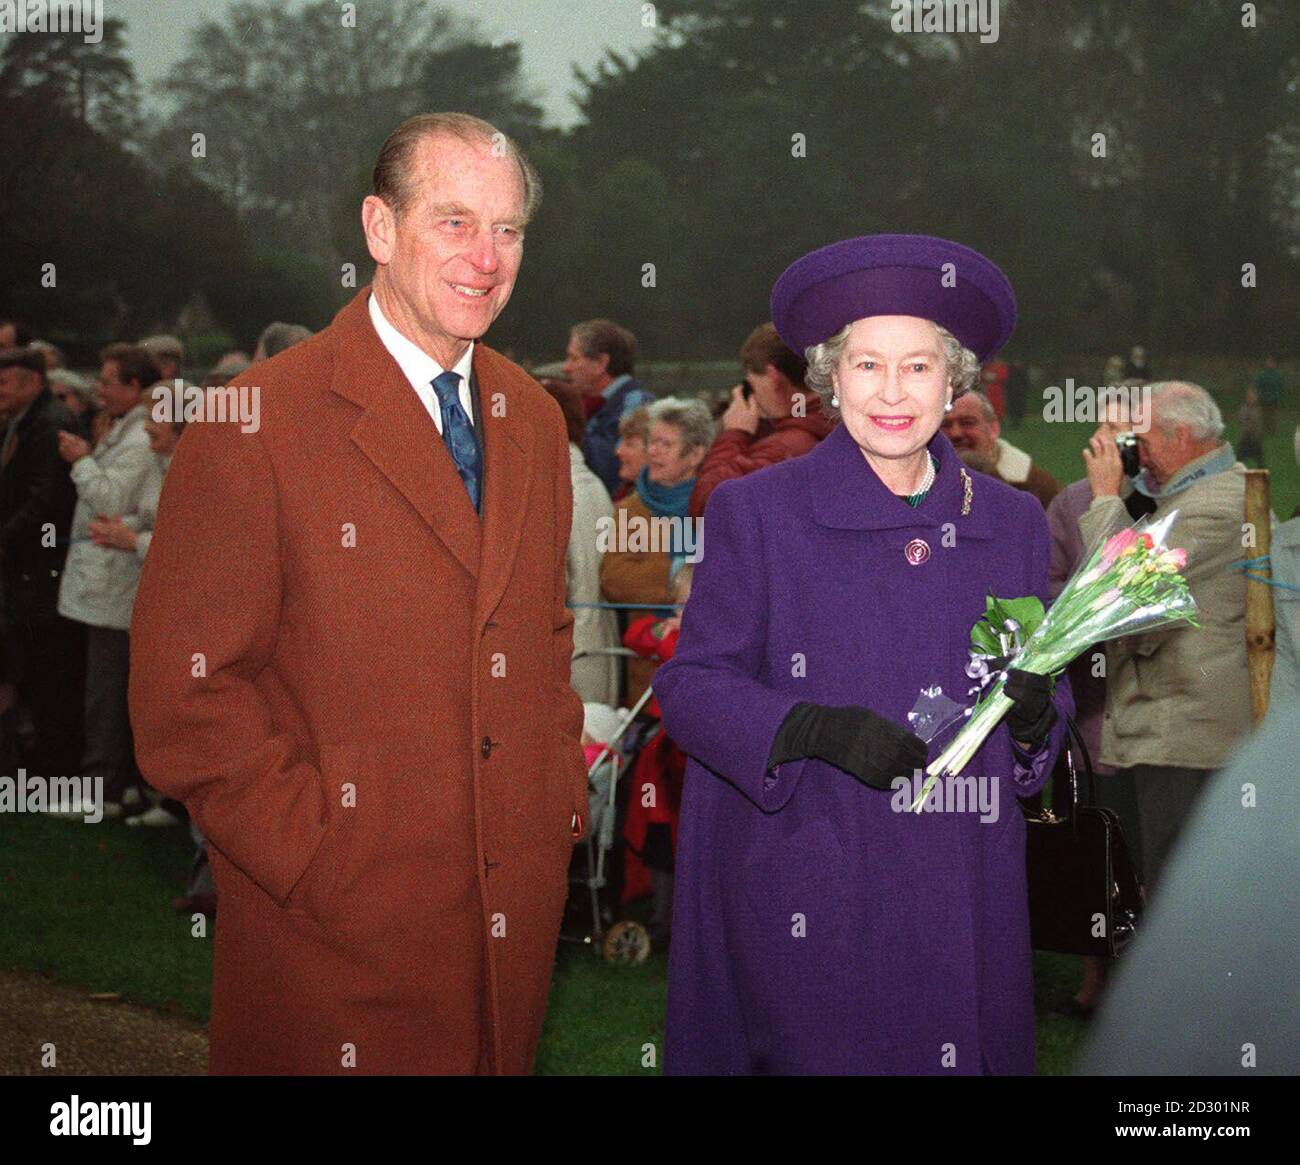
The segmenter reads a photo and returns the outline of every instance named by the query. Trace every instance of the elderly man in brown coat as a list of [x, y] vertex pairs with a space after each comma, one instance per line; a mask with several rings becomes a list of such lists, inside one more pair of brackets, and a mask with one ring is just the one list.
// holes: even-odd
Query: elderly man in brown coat
[[134, 613], [131, 703], [141, 765], [152, 784], [186, 803], [208, 840], [221, 905], [216, 937], [210, 1067], [214, 1073], [527, 1073], [531, 1068], [546, 1002], [572, 844], [582, 830], [587, 790], [579, 743], [581, 704], [569, 685], [572, 617], [565, 607], [565, 555], [571, 515], [568, 450], [559, 407], [523, 371], [478, 340], [508, 301], [522, 258], [522, 232], [539, 196], [536, 175], [513, 144], [476, 118], [444, 113], [404, 122], [384, 144], [361, 216], [376, 276], [323, 332], [241, 375], [238, 383], [263, 390], [258, 431], [216, 421], [189, 425], [170, 467]]

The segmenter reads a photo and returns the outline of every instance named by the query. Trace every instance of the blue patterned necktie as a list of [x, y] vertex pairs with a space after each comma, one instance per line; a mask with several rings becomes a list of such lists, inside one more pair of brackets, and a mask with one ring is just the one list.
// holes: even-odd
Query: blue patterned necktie
[[458, 389], [461, 378], [457, 372], [445, 371], [431, 382], [440, 404], [443, 436], [456, 468], [467, 489], [471, 502], [477, 512], [480, 508], [481, 478], [481, 453], [469, 419], [460, 401]]

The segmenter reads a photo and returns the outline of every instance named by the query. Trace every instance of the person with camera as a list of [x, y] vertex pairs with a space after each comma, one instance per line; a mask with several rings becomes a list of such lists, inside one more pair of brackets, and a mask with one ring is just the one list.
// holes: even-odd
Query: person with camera
[[[1246, 470], [1222, 436], [1224, 425], [1219, 407], [1205, 389], [1185, 381], [1153, 384], [1133, 434], [1140, 472], [1128, 478], [1117, 441], [1098, 430], [1084, 454], [1092, 500], [1078, 520], [1083, 545], [1089, 547], [1132, 522], [1136, 511], [1148, 508], [1154, 520], [1176, 514], [1166, 542], [1187, 549], [1186, 576], [1198, 609], [1199, 627], [1183, 626], [1125, 637], [1106, 644], [1106, 698], [1100, 745], [1101, 763], [1133, 775], [1142, 840], [1141, 871], [1149, 894], [1206, 779], [1225, 763], [1234, 745], [1252, 726], [1244, 631], [1245, 579], [1231, 564], [1250, 554], [1242, 532]], [[1133, 506], [1134, 494], [1146, 504]]]
[[785, 344], [770, 321], [753, 330], [739, 351], [745, 382], [732, 390], [730, 402], [720, 418], [720, 432], [701, 465], [688, 507], [692, 517], [702, 516], [709, 497], [717, 485], [809, 451], [828, 435], [833, 424], [821, 410], [820, 397], [805, 387], [806, 361]]

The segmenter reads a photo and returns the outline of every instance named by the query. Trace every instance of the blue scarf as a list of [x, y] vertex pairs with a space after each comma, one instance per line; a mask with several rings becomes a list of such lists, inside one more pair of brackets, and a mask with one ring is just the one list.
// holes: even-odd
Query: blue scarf
[[693, 477], [673, 486], [667, 486], [651, 481], [647, 466], [639, 472], [636, 481], [637, 493], [655, 518], [677, 518], [682, 520], [672, 525], [671, 555], [675, 562], [671, 573], [675, 573], [676, 566], [685, 556], [687, 552], [683, 539], [688, 512], [688, 503], [695, 481]]
[[1148, 484], [1145, 471], [1134, 478], [1134, 488], [1145, 496], [1155, 499], [1166, 498], [1181, 492], [1202, 478], [1230, 470], [1237, 460], [1231, 443], [1224, 443], [1222, 446], [1189, 463], [1168, 483], [1158, 491], [1153, 491]]

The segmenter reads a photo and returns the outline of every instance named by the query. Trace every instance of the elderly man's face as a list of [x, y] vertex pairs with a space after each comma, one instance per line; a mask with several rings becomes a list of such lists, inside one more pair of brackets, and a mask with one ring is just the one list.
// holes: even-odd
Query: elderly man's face
[[420, 333], [414, 337], [446, 368], [457, 360], [469, 342], [482, 336], [509, 300], [522, 261], [525, 196], [524, 180], [517, 161], [507, 154], [495, 155], [490, 143], [466, 142], [448, 135], [435, 135], [418, 142], [412, 159], [411, 186], [415, 195], [399, 217], [373, 196], [367, 198], [364, 219], [369, 250], [381, 267], [389, 296], [380, 305], [397, 311], [397, 327]]
[[1203, 452], [1201, 446], [1191, 439], [1187, 426], [1178, 426], [1166, 431], [1156, 414], [1155, 421], [1147, 431], [1136, 435], [1140, 462], [1145, 471], [1148, 482], [1153, 488], [1161, 488], [1169, 482], [1183, 466], [1193, 460]]
[[0, 413], [11, 414], [20, 411], [33, 401], [40, 392], [40, 377], [29, 369], [15, 367], [0, 369]]
[[874, 316], [855, 321], [832, 377], [839, 399], [839, 406], [846, 428], [866, 455], [888, 458], [906, 458], [924, 447], [938, 428], [948, 396], [946, 360], [936, 326], [929, 320], [908, 316]]
[[951, 411], [945, 414], [942, 423], [943, 431], [958, 451], [971, 451], [982, 457], [992, 459], [996, 456], [1000, 425], [996, 420], [988, 420], [978, 399], [967, 395], [956, 400]]

